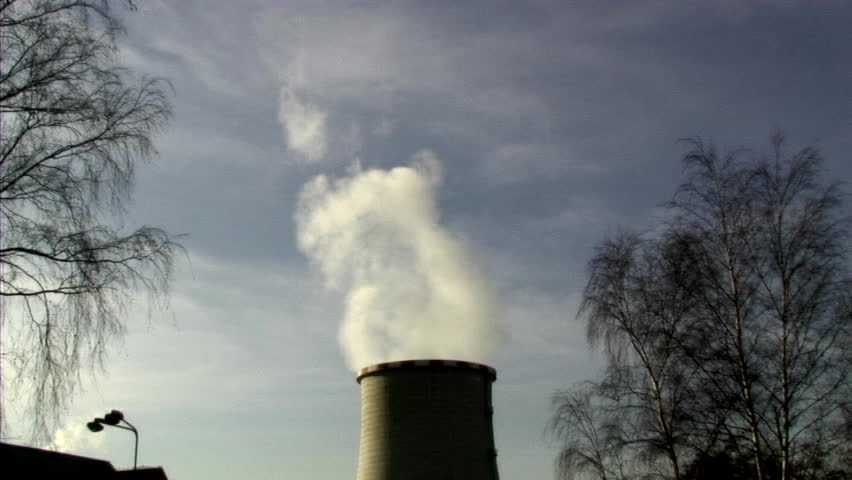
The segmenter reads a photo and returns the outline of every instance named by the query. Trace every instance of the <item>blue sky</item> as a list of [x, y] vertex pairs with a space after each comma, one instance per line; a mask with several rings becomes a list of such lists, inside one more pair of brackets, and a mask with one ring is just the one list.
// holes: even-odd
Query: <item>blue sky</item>
[[[174, 479], [279, 478], [353, 478], [358, 454], [359, 390], [338, 340], [341, 323], [349, 314], [353, 279], [332, 290], [321, 259], [300, 248], [297, 215], [304, 186], [323, 174], [330, 181], [356, 178], [359, 172], [417, 167], [419, 151], [433, 156], [441, 175], [422, 195], [435, 210], [424, 228], [463, 250], [462, 262], [490, 293], [488, 327], [500, 332], [487, 361], [499, 372], [494, 388], [496, 441], [502, 478], [552, 478], [556, 445], [544, 434], [553, 391], [595, 376], [602, 360], [586, 346], [583, 326], [574, 318], [584, 282], [584, 266], [598, 240], [620, 228], [649, 229], [680, 181], [678, 138], [701, 135], [721, 145], [763, 147], [772, 128], [788, 131], [792, 147], [815, 142], [825, 154], [828, 179], [852, 181], [852, 29], [852, 6], [843, 2], [738, 2], [280, 1], [147, 1], [127, 16], [121, 60], [136, 71], [169, 78], [174, 87], [175, 120], [157, 140], [159, 158], [140, 170], [128, 226], [149, 224], [186, 234], [187, 255], [179, 260], [169, 310], [147, 312], [143, 305], [128, 313], [128, 337], [111, 352], [107, 374], [87, 381], [56, 437], [63, 450], [105, 458], [124, 468], [132, 463], [132, 436], [118, 431], [87, 433], [84, 422], [113, 408], [122, 409], [140, 430], [140, 463], [163, 466]], [[422, 239], [422, 227], [391, 223], [389, 238]], [[406, 211], [406, 202], [376, 203], [367, 213]], [[360, 273], [344, 262], [346, 273], [375, 282], [376, 272]], [[393, 273], [406, 265], [391, 262]]]

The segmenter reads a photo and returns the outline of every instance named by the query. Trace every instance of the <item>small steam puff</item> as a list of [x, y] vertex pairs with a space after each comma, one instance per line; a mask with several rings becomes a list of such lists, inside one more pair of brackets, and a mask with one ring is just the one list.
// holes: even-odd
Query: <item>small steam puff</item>
[[353, 370], [375, 363], [415, 358], [444, 358], [487, 362], [500, 338], [493, 293], [475, 266], [462, 242], [439, 225], [439, 214], [435, 205], [434, 190], [441, 182], [440, 164], [432, 152], [424, 151], [416, 154], [413, 166], [386, 170], [354, 168], [350, 176], [340, 179], [318, 176], [303, 188], [297, 218], [300, 248], [320, 269], [329, 287], [347, 292], [346, 313], [339, 334], [339, 340], [348, 364]]
[[320, 161], [325, 155], [328, 149], [326, 118], [326, 114], [316, 106], [301, 100], [291, 89], [284, 87], [281, 91], [281, 101], [279, 113], [279, 120], [288, 143], [288, 148], [301, 154], [308, 163]]

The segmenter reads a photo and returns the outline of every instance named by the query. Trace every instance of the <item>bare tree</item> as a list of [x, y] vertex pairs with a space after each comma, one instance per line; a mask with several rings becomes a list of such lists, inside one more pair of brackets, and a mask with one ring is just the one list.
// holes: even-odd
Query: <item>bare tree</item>
[[555, 411], [549, 426], [550, 433], [563, 444], [557, 459], [557, 470], [561, 479], [572, 480], [586, 477], [602, 480], [628, 480], [625, 451], [626, 447], [619, 417], [610, 415], [605, 404], [606, 400], [597, 394], [598, 385], [585, 382], [554, 395], [553, 404]]
[[761, 393], [757, 385], [761, 361], [753, 346], [763, 344], [762, 317], [754, 266], [757, 261], [749, 245], [753, 244], [760, 228], [758, 218], [753, 214], [755, 173], [743, 160], [741, 149], [720, 156], [712, 145], [705, 145], [701, 138], [686, 141], [691, 150], [683, 158], [689, 179], [678, 191], [676, 198], [669, 206], [677, 215], [669, 228], [689, 246], [689, 259], [699, 279], [694, 291], [697, 299], [693, 327], [697, 333], [692, 342], [681, 342], [694, 366], [715, 388], [720, 399], [738, 399], [727, 426], [734, 443], [750, 445], [757, 480], [764, 479], [764, 441], [760, 418]]
[[123, 333], [123, 307], [141, 290], [159, 299], [166, 291], [177, 244], [165, 231], [150, 226], [122, 233], [120, 217], [130, 196], [137, 162], [153, 156], [152, 136], [165, 125], [172, 111], [162, 80], [136, 79], [116, 64], [118, 23], [105, 2], [77, 0], [5, 0], [0, 3], [0, 239], [0, 296], [3, 300], [1, 324], [3, 328], [2, 372], [15, 371], [15, 379], [2, 378], [28, 399], [34, 438], [43, 441], [78, 387], [81, 367], [100, 367], [108, 341]]
[[[700, 139], [690, 139], [684, 161], [687, 179], [668, 206], [670, 219], [651, 235], [623, 234], [601, 243], [589, 266], [589, 277], [579, 315], [586, 320], [591, 344], [603, 344], [608, 360], [607, 374], [597, 388], [626, 419], [638, 419], [626, 432], [625, 441], [643, 446], [634, 453], [647, 460], [654, 475], [666, 478], [744, 478], [793, 480], [849, 475], [848, 465], [839, 460], [850, 448], [850, 321], [852, 317], [852, 286], [848, 262], [849, 216], [843, 211], [843, 196], [838, 186], [821, 180], [821, 154], [811, 146], [786, 155], [783, 135], [773, 134], [769, 154], [755, 154], [743, 149], [722, 153]], [[669, 469], [653, 471], [654, 459], [665, 459]]]
[[[692, 272], [684, 262], [682, 246], [676, 238], [645, 240], [638, 235], [625, 233], [603, 242], [588, 265], [589, 277], [579, 315], [586, 317], [588, 337], [591, 344], [603, 344], [608, 360], [607, 372], [598, 389], [600, 394], [610, 399], [622, 418], [632, 420], [625, 439], [657, 476], [680, 479], [685, 461], [695, 453], [689, 451], [698, 443], [688, 441], [695, 426], [689, 425], [687, 408], [697, 405], [691, 385], [694, 380], [691, 370], [684, 369], [678, 342], [686, 335], [692, 299], [690, 293]], [[658, 455], [665, 456], [668, 467], [661, 472], [657, 464]]]
[[709, 342], [694, 343], [688, 354], [697, 360], [696, 365], [719, 389], [717, 395], [736, 398], [736, 414], [728, 423], [732, 434], [744, 433], [752, 451], [756, 478], [803, 478], [805, 465], [849, 442], [848, 438], [824, 433], [843, 418], [843, 410], [849, 406], [850, 286], [847, 251], [849, 217], [842, 212], [842, 195], [837, 184], [823, 184], [820, 178], [821, 155], [817, 149], [808, 146], [785, 157], [784, 136], [776, 132], [770, 139], [771, 152], [745, 161], [746, 151], [735, 151], [722, 156], [699, 140], [691, 140], [686, 162], [690, 176], [671, 205], [679, 214], [672, 229], [691, 238], [692, 260], [702, 280], [698, 327]]

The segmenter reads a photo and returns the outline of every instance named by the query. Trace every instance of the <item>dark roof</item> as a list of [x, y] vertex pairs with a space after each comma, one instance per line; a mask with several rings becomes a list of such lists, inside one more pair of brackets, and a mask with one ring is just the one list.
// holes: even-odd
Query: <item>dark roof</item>
[[[0, 475], [4, 478], [12, 478], [25, 480], [60, 479], [76, 479], [109, 480], [117, 479], [128, 480], [169, 480], [164, 471], [161, 467], [145, 467], [135, 470], [127, 470], [117, 471], [110, 462], [103, 460], [30, 447], [0, 442]], [[14, 477], [7, 477], [12, 473]]]
[[162, 467], [141, 467], [134, 470], [125, 470], [116, 472], [115, 478], [122, 480], [169, 480]]

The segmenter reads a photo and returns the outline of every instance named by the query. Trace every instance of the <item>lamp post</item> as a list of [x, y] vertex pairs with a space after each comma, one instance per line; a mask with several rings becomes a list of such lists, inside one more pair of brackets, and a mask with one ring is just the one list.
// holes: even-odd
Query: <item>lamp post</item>
[[[117, 410], [113, 410], [104, 416], [104, 418], [96, 418], [91, 422], [87, 423], [88, 429], [93, 432], [98, 432], [102, 431], [105, 425], [131, 431], [135, 436], [134, 459], [134, 471], [137, 467], [138, 445], [138, 432], [136, 428], [125, 419], [123, 413]], [[124, 423], [126, 425], [121, 425], [120, 423]]]

